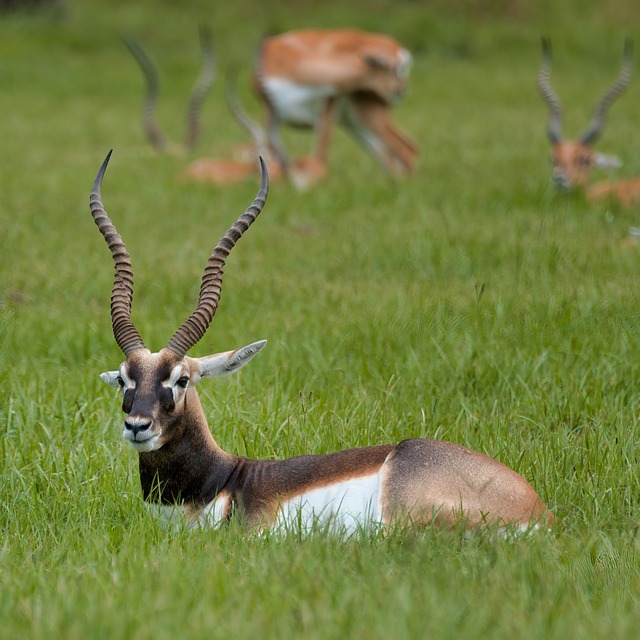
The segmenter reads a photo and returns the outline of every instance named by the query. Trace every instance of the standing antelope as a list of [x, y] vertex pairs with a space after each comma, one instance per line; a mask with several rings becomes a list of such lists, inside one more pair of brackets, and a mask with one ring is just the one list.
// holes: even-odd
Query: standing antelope
[[193, 152], [199, 140], [201, 131], [200, 114], [204, 100], [214, 82], [216, 70], [214, 57], [209, 30], [203, 27], [200, 30], [200, 43], [202, 54], [202, 66], [200, 74], [192, 90], [186, 109], [186, 124], [187, 130], [184, 143], [180, 146], [173, 145], [169, 143], [157, 124], [155, 116], [159, 90], [158, 74], [155, 66], [150, 57], [140, 43], [131, 36], [124, 36], [123, 40], [142, 71], [146, 85], [145, 99], [143, 105], [142, 118], [143, 128], [148, 139], [154, 149], [159, 152], [167, 152], [185, 155]]
[[390, 110], [404, 93], [412, 59], [409, 52], [389, 36], [350, 29], [292, 31], [264, 39], [257, 59], [254, 77], [254, 86], [267, 111], [267, 126], [269, 143], [275, 156], [280, 159], [284, 171], [288, 171], [288, 160], [280, 139], [279, 128], [283, 124], [316, 130], [316, 145], [312, 157], [318, 169], [326, 166], [332, 128], [335, 122], [346, 129], [381, 165], [392, 176], [404, 175], [412, 172], [418, 153], [417, 145], [398, 129], [391, 119]]
[[557, 187], [563, 190], [567, 190], [577, 187], [586, 187], [589, 181], [591, 168], [610, 169], [619, 167], [622, 162], [615, 156], [606, 155], [593, 151], [592, 146], [600, 137], [603, 131], [606, 114], [613, 103], [628, 87], [631, 75], [632, 55], [632, 42], [626, 39], [624, 46], [622, 67], [618, 78], [614, 85], [606, 92], [597, 105], [589, 127], [577, 141], [564, 140], [561, 129], [562, 112], [560, 102], [550, 83], [551, 49], [550, 39], [542, 38], [542, 62], [538, 77], [538, 88], [549, 109], [549, 119], [546, 132], [553, 147], [553, 179]]
[[237, 515], [254, 529], [300, 524], [306, 529], [318, 520], [343, 527], [348, 531], [373, 523], [387, 525], [409, 517], [413, 523], [448, 522], [462, 517], [468, 526], [495, 524], [526, 528], [554, 518], [526, 479], [494, 459], [449, 442], [418, 439], [405, 440], [399, 443], [359, 448], [323, 455], [308, 455], [282, 460], [254, 460], [224, 452], [212, 438], [195, 386], [203, 378], [228, 374], [242, 367], [266, 345], [263, 340], [235, 350], [198, 358], [185, 355], [204, 335], [218, 307], [225, 261], [236, 243], [260, 213], [266, 201], [268, 186], [267, 168], [261, 159], [262, 181], [255, 200], [222, 237], [211, 253], [203, 275], [197, 307], [160, 352], [152, 353], [145, 346], [132, 321], [133, 271], [124, 243], [104, 209], [101, 197], [102, 180], [110, 157], [110, 152], [96, 176], [90, 195], [90, 211], [112, 254], [116, 268], [110, 307], [114, 337], [126, 357], [119, 370], [102, 373], [102, 380], [123, 391], [124, 437], [139, 454], [139, 474], [145, 501], [159, 505], [170, 505], [183, 512], [188, 523], [218, 525]]

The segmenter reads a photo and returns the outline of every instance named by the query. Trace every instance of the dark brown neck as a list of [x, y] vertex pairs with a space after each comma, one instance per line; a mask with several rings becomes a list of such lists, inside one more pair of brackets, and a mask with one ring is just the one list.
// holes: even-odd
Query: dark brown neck
[[227, 483], [238, 462], [238, 458], [223, 451], [214, 440], [210, 432], [199, 401], [196, 389], [188, 391], [184, 413], [177, 419], [179, 423], [175, 425], [175, 431], [179, 435], [156, 451], [139, 453], [139, 472], [143, 495], [146, 501], [167, 504], [178, 504], [183, 503], [196, 506], [206, 504], [212, 500]]

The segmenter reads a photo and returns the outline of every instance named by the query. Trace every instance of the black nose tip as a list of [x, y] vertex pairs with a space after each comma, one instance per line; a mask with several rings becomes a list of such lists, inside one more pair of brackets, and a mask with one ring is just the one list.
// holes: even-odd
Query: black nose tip
[[146, 430], [151, 426], [151, 420], [147, 420], [143, 421], [141, 420], [131, 421], [125, 420], [124, 424], [126, 429], [129, 431], [131, 431], [135, 438], [137, 434]]

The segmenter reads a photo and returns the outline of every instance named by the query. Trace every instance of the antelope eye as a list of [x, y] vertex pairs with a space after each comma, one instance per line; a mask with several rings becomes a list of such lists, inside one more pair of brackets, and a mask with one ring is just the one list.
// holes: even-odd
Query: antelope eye
[[177, 384], [176, 382], [177, 386], [178, 386], [182, 388], [186, 388], [188, 384], [189, 380], [189, 377], [185, 375], [178, 379]]
[[125, 384], [123, 378], [120, 376], [119, 375], [116, 379], [116, 381], [122, 390], [123, 387], [124, 389]]

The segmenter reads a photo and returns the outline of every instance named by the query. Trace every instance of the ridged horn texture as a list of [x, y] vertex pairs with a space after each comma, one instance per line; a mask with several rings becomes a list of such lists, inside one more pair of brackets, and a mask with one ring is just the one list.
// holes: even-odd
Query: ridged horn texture
[[195, 345], [204, 335], [217, 309], [221, 294], [223, 272], [228, 255], [242, 235], [255, 220], [263, 208], [267, 198], [269, 181], [266, 166], [264, 160], [259, 158], [262, 175], [260, 188], [253, 202], [229, 229], [217, 244], [208, 260], [201, 283], [199, 298], [196, 309], [174, 334], [167, 346], [180, 357], [184, 357], [189, 349]]
[[596, 107], [590, 126], [580, 139], [581, 142], [586, 145], [591, 145], [601, 136], [604, 126], [607, 112], [611, 106], [615, 101], [627, 88], [631, 79], [632, 67], [633, 44], [630, 39], [626, 39], [624, 45], [622, 67], [618, 78], [616, 82], [603, 97]]
[[[202, 66], [200, 74], [192, 90], [186, 109], [186, 133], [184, 147], [184, 152], [191, 152], [196, 146], [200, 138], [201, 126], [200, 115], [204, 101], [214, 82], [216, 74], [216, 66], [210, 29], [200, 26], [200, 44], [202, 55]], [[140, 42], [131, 36], [128, 35], [121, 37], [141, 69], [146, 83], [146, 87], [142, 118], [144, 131], [152, 146], [159, 152], [165, 152], [169, 147], [167, 140], [157, 124], [155, 115], [159, 92], [159, 81], [156, 66]]]
[[216, 65], [212, 42], [211, 32], [208, 28], [201, 26], [199, 31], [200, 37], [200, 43], [202, 54], [202, 66], [200, 74], [191, 93], [187, 108], [186, 116], [187, 122], [187, 133], [185, 143], [185, 149], [188, 153], [194, 150], [199, 140], [201, 129], [200, 113], [206, 96], [210, 90], [214, 82], [216, 74]]
[[538, 76], [537, 85], [539, 91], [546, 103], [549, 109], [549, 120], [547, 126], [547, 133], [551, 143], [556, 144], [562, 140], [561, 124], [562, 116], [561, 105], [558, 97], [551, 86], [550, 81], [551, 53], [551, 45], [550, 40], [546, 38], [542, 38], [542, 62]]
[[168, 146], [166, 138], [161, 132], [156, 122], [155, 114], [159, 91], [159, 82], [156, 68], [150, 57], [142, 46], [136, 39], [126, 34], [122, 39], [138, 64], [141, 70], [146, 83], [146, 88], [145, 97], [143, 105], [142, 117], [143, 129], [153, 148], [160, 152], [165, 151]]
[[144, 344], [131, 319], [131, 307], [133, 295], [133, 273], [130, 258], [123, 241], [104, 209], [101, 198], [101, 186], [103, 177], [112, 153], [111, 150], [106, 157], [94, 181], [90, 196], [90, 207], [93, 218], [108, 245], [115, 263], [115, 274], [111, 300], [111, 314], [114, 337], [125, 356], [136, 349], [144, 348]]

